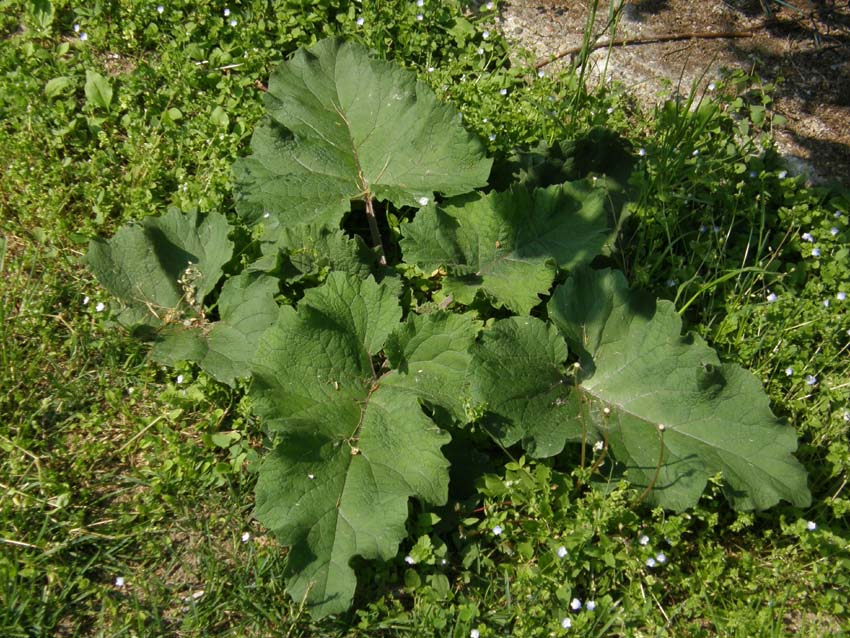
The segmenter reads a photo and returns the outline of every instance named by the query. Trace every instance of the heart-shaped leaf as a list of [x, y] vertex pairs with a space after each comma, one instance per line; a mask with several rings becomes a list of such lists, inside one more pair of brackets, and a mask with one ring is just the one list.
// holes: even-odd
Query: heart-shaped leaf
[[268, 120], [256, 129], [251, 143], [252, 155], [235, 163], [237, 212], [250, 223], [256, 223], [267, 213], [286, 225], [309, 223], [337, 226], [351, 207], [351, 200], [386, 200], [397, 206], [423, 206], [422, 202], [433, 200], [435, 191], [451, 196], [485, 185], [491, 165], [478, 138], [463, 128], [456, 108], [440, 102], [428, 86], [417, 80], [414, 73], [387, 62], [371, 59], [363, 46], [330, 38], [298, 52], [272, 74], [265, 98]]

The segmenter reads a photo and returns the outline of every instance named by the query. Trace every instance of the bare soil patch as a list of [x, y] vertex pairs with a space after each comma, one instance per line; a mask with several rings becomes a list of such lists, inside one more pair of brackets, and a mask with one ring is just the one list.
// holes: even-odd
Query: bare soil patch
[[[702, 88], [722, 75], [723, 69], [744, 69], [777, 86], [772, 107], [788, 121], [776, 134], [779, 148], [793, 171], [801, 173], [814, 182], [838, 181], [850, 186], [850, 2], [835, 0], [788, 0], [787, 7], [771, 1], [773, 16], [767, 15], [758, 0], [632, 0], [627, 3], [614, 35], [615, 40], [644, 40], [682, 36], [667, 41], [616, 46], [597, 50], [590, 60], [597, 82], [610, 79], [620, 83], [646, 106], [656, 103], [663, 88], [672, 84], [680, 93], [687, 94], [695, 82]], [[509, 0], [502, 10], [501, 23], [506, 38], [535, 53], [541, 62], [581, 45], [591, 0]], [[601, 33], [607, 24], [607, 2], [601, 1], [594, 32]], [[568, 55], [549, 64], [562, 65], [571, 63]]]

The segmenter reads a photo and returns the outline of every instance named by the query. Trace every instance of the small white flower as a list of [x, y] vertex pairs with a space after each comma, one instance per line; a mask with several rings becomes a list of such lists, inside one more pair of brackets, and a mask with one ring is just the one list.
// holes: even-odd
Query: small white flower
[[824, 307], [828, 308], [830, 304], [830, 300], [828, 299], [824, 299], [822, 303]]
[[588, 600], [585, 605], [586, 610], [590, 611], [594, 611], [596, 607], [596, 604], [594, 600]]
[[640, 536], [639, 541], [640, 545], [647, 546], [650, 541], [649, 537], [645, 534]]
[[696, 149], [692, 152], [692, 156], [695, 157], [697, 157], [699, 155], [699, 151], [700, 150]]
[[846, 298], [846, 293], [843, 291], [839, 291], [836, 295], [836, 299], [840, 301], [844, 301]]
[[570, 608], [575, 611], [581, 609], [582, 605], [581, 601], [577, 598], [573, 598], [570, 603]]
[[82, 33], [80, 33], [79, 37], [80, 41], [87, 41], [88, 37], [86, 33], [84, 32]]
[[767, 299], [766, 297], [768, 303], [773, 303], [777, 300], [777, 296], [776, 294], [771, 292], [771, 293], [767, 295]]
[[811, 375], [807, 375], [805, 378], [805, 383], [810, 386], [813, 385], [817, 384], [817, 379], [815, 376]]
[[357, 17], [356, 24], [359, 26], [363, 26], [365, 22], [365, 21], [363, 17], [359, 17], [358, 19]]
[[486, 30], [482, 32], [482, 38], [484, 39], [488, 39], [490, 35], [490, 31]]
[[73, 29], [75, 33], [78, 33], [80, 30], [80, 25], [75, 23], [73, 26]]
[[422, 7], [424, 6], [424, 0], [417, 0], [416, 5], [421, 8]]
[[503, 88], [499, 90], [500, 95], [505, 96], [508, 94], [508, 90], [505, 88]]
[[88, 296], [85, 296], [82, 302], [84, 304], [82, 305], [87, 305], [89, 303], [90, 299]]
[[132, 395], [133, 394], [135, 390], [134, 387], [129, 387], [127, 390], [128, 395]]
[[808, 232], [804, 232], [801, 236], [802, 240], [809, 242], [813, 242], [813, 236]]
[[480, 55], [483, 55], [484, 53], [484, 49], [480, 47], [477, 49], [477, 53]]
[[572, 622], [570, 618], [563, 618], [561, 622], [561, 626], [563, 629], [567, 629], [571, 628], [572, 624]]
[[184, 376], [181, 374], [177, 376], [176, 381], [177, 384], [182, 384], [184, 380]]
[[812, 531], [816, 530], [817, 526], [817, 524], [813, 521], [808, 521], [806, 525], [807, 530]]
[[677, 285], [677, 281], [674, 279], [667, 279], [665, 283], [667, 287], [674, 287]]
[[234, 18], [232, 19], [231, 19], [229, 23], [231, 27], [236, 27], [238, 23], [238, 21]]
[[156, 9], [157, 13], [161, 14], [164, 12], [164, 8], [163, 5], [158, 5]]
[[661, 564], [665, 563], [667, 559], [665, 554], [663, 553], [657, 553], [656, 558], [657, 562]]
[[493, 534], [497, 536], [501, 535], [503, 531], [503, 528], [499, 525], [495, 525], [492, 529]]
[[614, 107], [608, 107], [607, 111], [605, 112], [610, 115], [614, 113]]
[[424, 15], [420, 13], [421, 14], [417, 14], [416, 18], [419, 22], [420, 21], [424, 20]]
[[645, 157], [647, 153], [645, 149], [646, 148], [640, 148], [638, 151], [638, 155], [642, 157]]
[[493, 2], [487, 2], [485, 6], [487, 10], [491, 10], [495, 7], [494, 6]]
[[850, 412], [846, 411], [845, 411], [843, 415], [843, 420], [846, 422], [850, 422]]
[[558, 557], [563, 558], [568, 554], [567, 549], [563, 546], [558, 547], [556, 554], [557, 553]]
[[225, 17], [229, 17], [231, 13], [230, 9], [226, 7], [225, 7], [223, 11], [224, 18]]
[[440, 565], [443, 566], [447, 565], [448, 563], [447, 559], [444, 558], [440, 560]]
[[785, 179], [787, 176], [787, 171], [783, 170], [778, 173], [778, 178], [781, 179]]
[[601, 440], [596, 442], [593, 446], [593, 450], [597, 452], [601, 451], [604, 447], [604, 443]]
[[431, 66], [430, 65], [427, 69], [428, 74], [429, 73], [433, 73], [435, 71], [435, 67]]
[[418, 203], [422, 206], [426, 206], [429, 202], [429, 198], [427, 197], [422, 197], [418, 199]]
[[650, 557], [646, 560], [646, 566], [650, 568], [654, 568], [657, 564], [656, 558]]
[[786, 376], [792, 376], [793, 374], [793, 368], [789, 366], [789, 367], [786, 368], [785, 371]]
[[491, 142], [496, 140], [496, 135], [494, 134], [490, 134], [488, 137], [488, 138]]
[[820, 255], [820, 249], [816, 247], [812, 249], [811, 254], [814, 257], [819, 257]]
[[538, 69], [537, 76], [540, 78], [544, 78], [545, 76], [545, 71], [541, 69], [539, 71]]
[[100, 312], [104, 311], [106, 306], [103, 302], [98, 302], [95, 307], [96, 312]]
[[415, 564], [416, 561], [415, 560], [412, 556], [408, 555], [404, 559], [407, 564], [411, 565]]
[[834, 236], [838, 235], [839, 233], [839, 229], [836, 227], [832, 227], [830, 230], [831, 235]]
[[315, 475], [311, 473], [308, 473], [307, 476], [309, 480], [313, 480], [315, 479]]
[[115, 586], [119, 588], [123, 588], [125, 585], [125, 579], [123, 576], [119, 576], [115, 578]]
[[242, 533], [241, 538], [242, 543], [246, 543], [251, 540], [251, 536], [250, 532], [246, 531]]
[[700, 224], [699, 230], [700, 234], [707, 232], [707, 228], [703, 223], [701, 226]]
[[268, 218], [270, 217], [270, 213], [269, 212], [265, 212], [263, 215], [263, 218]]
[[472, 629], [469, 634], [470, 638], [480, 638], [480, 633], [478, 629]]

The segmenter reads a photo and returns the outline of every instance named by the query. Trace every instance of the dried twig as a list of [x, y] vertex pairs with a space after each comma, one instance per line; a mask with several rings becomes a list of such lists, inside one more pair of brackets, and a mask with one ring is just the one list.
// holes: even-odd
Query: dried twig
[[[597, 42], [587, 47], [588, 52], [604, 48], [681, 41], [693, 39], [729, 39], [753, 37], [761, 27], [745, 31], [707, 32], [696, 32], [639, 37], [633, 38], [625, 37]], [[552, 62], [565, 57], [576, 55], [585, 50], [585, 46], [581, 45], [561, 51], [551, 56], [539, 59], [535, 64], [535, 68], [540, 68]]]

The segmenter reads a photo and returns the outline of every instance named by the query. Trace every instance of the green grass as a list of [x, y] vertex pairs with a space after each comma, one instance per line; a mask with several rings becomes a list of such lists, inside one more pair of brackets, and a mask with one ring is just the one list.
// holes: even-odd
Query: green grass
[[[539, 76], [523, 63], [509, 64], [508, 50], [494, 30], [495, 9], [428, 0], [420, 10], [413, 2], [255, 1], [224, 3], [178, 1], [166, 4], [119, 0], [91, 5], [0, 0], [0, 146], [3, 150], [0, 190], [0, 449], [0, 636], [468, 636], [475, 629], [483, 636], [844, 636], [850, 622], [849, 492], [850, 314], [837, 293], [850, 293], [850, 197], [841, 188], [812, 189], [785, 173], [770, 139], [770, 88], [736, 75], [644, 113], [614, 86], [580, 91], [572, 74]], [[170, 371], [147, 363], [145, 348], [124, 335], [110, 319], [110, 301], [80, 262], [89, 236], [109, 233], [121, 223], [168, 209], [233, 212], [229, 165], [243, 151], [261, 111], [261, 87], [275, 63], [299, 46], [329, 34], [344, 34], [418, 71], [442, 96], [455, 102], [495, 154], [536, 142], [572, 139], [599, 125], [618, 131], [633, 150], [644, 149], [632, 178], [632, 202], [616, 262], [631, 278], [676, 301], [689, 328], [762, 378], [778, 413], [796, 426], [815, 501], [807, 512], [783, 506], [761, 513], [733, 513], [714, 486], [692, 512], [650, 511], [626, 485], [610, 485], [608, 493], [586, 489], [587, 470], [566, 471], [568, 459], [531, 463], [510, 454], [492, 460], [488, 479], [456, 496], [438, 517], [413, 516], [408, 540], [391, 563], [363, 563], [355, 611], [316, 624], [284, 590], [285, 553], [251, 518], [255, 462], [266, 441], [241, 392], [218, 385], [190, 366]], [[114, 91], [107, 106], [86, 95], [87, 70], [99, 73]], [[572, 599], [594, 600], [596, 609], [570, 610]]]

